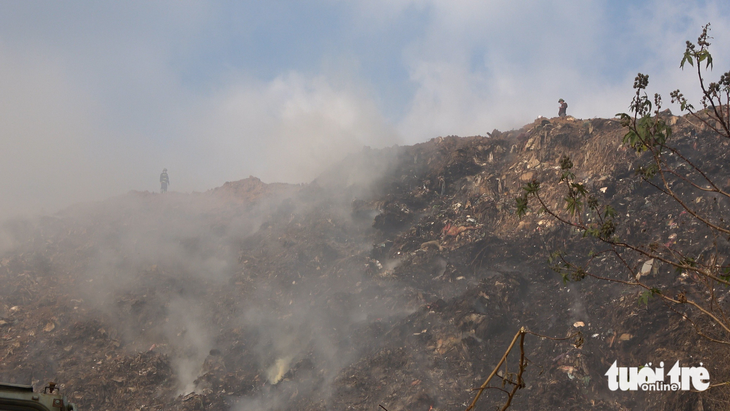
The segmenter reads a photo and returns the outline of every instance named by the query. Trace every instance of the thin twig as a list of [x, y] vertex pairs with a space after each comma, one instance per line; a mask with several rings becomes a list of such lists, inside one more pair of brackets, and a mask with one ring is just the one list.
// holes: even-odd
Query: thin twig
[[526, 332], [525, 327], [521, 327], [519, 331], [515, 335], [509, 346], [497, 365], [485, 381], [480, 387], [474, 399], [471, 404], [467, 407], [465, 411], [469, 411], [473, 409], [476, 403], [491, 380], [495, 376], [497, 372], [504, 362], [514, 346], [518, 338]]
[[516, 392], [520, 389], [524, 387], [524, 383], [522, 377], [525, 368], [525, 364], [524, 343], [525, 333], [521, 333], [520, 338], [520, 358], [519, 369], [517, 377], [517, 382], [514, 386], [512, 390], [509, 394], [506, 402], [501, 409], [501, 411], [505, 411], [510, 406]]

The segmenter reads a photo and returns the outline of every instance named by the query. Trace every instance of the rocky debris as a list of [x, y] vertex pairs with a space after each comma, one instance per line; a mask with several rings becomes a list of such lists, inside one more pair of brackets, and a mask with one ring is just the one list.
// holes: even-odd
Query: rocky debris
[[380, 230], [389, 231], [396, 231], [405, 227], [413, 220], [413, 213], [406, 205], [395, 202], [387, 202], [382, 207], [379, 214], [374, 217], [373, 227]]
[[215, 197], [223, 198], [226, 202], [237, 201], [251, 204], [250, 203], [263, 198], [278, 194], [295, 192], [299, 187], [294, 185], [277, 183], [266, 184], [256, 177], [250, 176], [249, 178], [237, 181], [229, 182], [224, 183], [221, 187], [209, 190], [209, 194]]
[[[514, 199], [527, 181], [541, 180], [546, 204], [560, 210], [564, 195], [558, 183], [560, 157], [568, 154], [575, 162], [577, 178], [605, 200], [613, 203], [621, 217], [616, 234], [637, 241], [681, 244], [701, 254], [706, 232], [677, 206], [640, 183], [633, 172], [645, 159], [621, 148], [622, 129], [615, 119], [539, 119], [519, 130], [491, 133], [491, 137], [441, 137], [416, 146], [364, 151], [352, 156], [310, 185], [268, 185], [253, 177], [198, 195], [131, 193], [101, 203], [79, 205], [49, 218], [8, 222], [3, 229], [15, 242], [0, 258], [0, 376], [4, 381], [40, 385], [57, 380], [83, 410], [105, 409], [218, 410], [333, 409], [445, 410], [464, 409], [520, 327], [547, 336], [566, 338], [579, 330], [585, 340], [581, 347], [526, 335], [526, 385], [515, 398], [514, 409], [726, 409], [730, 395], [721, 388], [703, 392], [652, 393], [609, 392], [604, 374], [614, 361], [629, 365], [663, 361], [709, 364], [713, 383], [728, 379], [727, 349], [700, 339], [689, 322], [656, 300], [638, 304], [639, 291], [594, 280], [566, 285], [544, 263], [549, 252], [558, 247], [587, 255], [590, 248], [565, 227], [535, 212], [520, 220], [514, 215]], [[727, 158], [684, 117], [673, 117], [677, 141], [712, 173], [721, 174]], [[631, 274], [655, 282], [670, 277], [671, 290], [692, 293], [691, 282], [656, 262], [636, 261]], [[505, 394], [490, 389], [480, 403], [483, 408], [500, 404]], [[511, 356], [499, 377], [507, 385], [517, 365]], [[621, 271], [609, 260], [597, 260], [598, 270], [608, 275]], [[714, 210], [724, 214], [727, 205], [719, 202]], [[721, 254], [730, 251], [725, 243], [717, 242]]]

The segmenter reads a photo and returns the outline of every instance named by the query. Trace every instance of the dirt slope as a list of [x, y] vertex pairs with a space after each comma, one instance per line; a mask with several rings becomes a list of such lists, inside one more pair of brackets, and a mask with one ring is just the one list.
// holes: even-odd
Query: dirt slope
[[[521, 325], [547, 336], [566, 337], [579, 329], [585, 341], [581, 347], [527, 336], [525, 350], [531, 363], [512, 409], [719, 410], [730, 407], [727, 385], [701, 393], [619, 393], [609, 391], [604, 374], [614, 361], [631, 366], [660, 361], [707, 365], [714, 383], [730, 379], [726, 348], [701, 340], [682, 317], [654, 299], [646, 306], [638, 304], [638, 290], [588, 280], [566, 285], [547, 267], [547, 254], [558, 247], [585, 254], [591, 248], [545, 215], [531, 214], [520, 220], [514, 215], [514, 199], [528, 180], [541, 179], [547, 203], [559, 207], [563, 196], [557, 184], [559, 157], [570, 154], [577, 167], [577, 176], [606, 201], [615, 204], [621, 217], [617, 234], [638, 241], [676, 241], [703, 248], [705, 232], [632, 174], [644, 159], [621, 147], [622, 128], [613, 119], [539, 119], [519, 130], [482, 137], [440, 137], [416, 146], [361, 151], [307, 185], [266, 184], [253, 177], [198, 194], [134, 192], [98, 203], [79, 205], [51, 217], [4, 223], [0, 275], [0, 377], [7, 382], [42, 385], [54, 379], [83, 410], [129, 409], [194, 410], [378, 410], [464, 410]], [[670, 117], [679, 144], [693, 153], [714, 175], [726, 176], [726, 146], [684, 118]], [[492, 409], [506, 398], [500, 390], [489, 390], [477, 409]], [[654, 275], [676, 289], [687, 286], [662, 267]], [[608, 261], [599, 268], [609, 276], [620, 271]], [[508, 360], [508, 371], [515, 371], [516, 359]], [[728, 204], [714, 204], [723, 213]]]

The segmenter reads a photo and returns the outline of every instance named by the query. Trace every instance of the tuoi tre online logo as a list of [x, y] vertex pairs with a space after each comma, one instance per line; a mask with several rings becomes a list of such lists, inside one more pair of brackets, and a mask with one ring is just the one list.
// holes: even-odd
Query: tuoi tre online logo
[[699, 367], [681, 367], [678, 360], [665, 376], [670, 377], [669, 383], [665, 383], [664, 362], [660, 362], [659, 367], [652, 369], [650, 363], [642, 367], [618, 367], [616, 360], [605, 374], [608, 378], [608, 386], [611, 391], [636, 391], [640, 390], [645, 391], [687, 391], [693, 388], [698, 391], [703, 391], [709, 388], [710, 373], [701, 362]]

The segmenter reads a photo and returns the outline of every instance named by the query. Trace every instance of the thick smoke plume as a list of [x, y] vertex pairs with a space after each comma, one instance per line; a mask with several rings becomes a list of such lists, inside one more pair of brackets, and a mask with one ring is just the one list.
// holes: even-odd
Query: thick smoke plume
[[377, 301], [381, 286], [365, 273], [372, 219], [353, 218], [352, 199], [369, 197], [377, 189], [371, 184], [390, 167], [393, 157], [366, 149], [357, 161], [349, 161], [308, 185], [265, 184], [254, 178], [232, 183], [202, 194], [133, 192], [101, 202], [76, 205], [50, 218], [8, 221], [0, 237], [4, 251], [36, 246], [40, 240], [48, 243], [42, 258], [48, 266], [47, 276], [65, 273], [59, 286], [88, 321], [101, 321], [126, 352], [156, 352], [168, 357], [175, 380], [170, 396], [206, 392], [214, 387], [208, 377], [221, 370], [248, 369], [262, 385], [254, 391], [235, 393], [239, 410], [291, 408], [302, 398], [327, 400], [334, 377], [362, 351], [378, 346], [371, 336], [363, 335], [374, 319], [385, 319], [408, 312], [408, 308], [398, 304], [382, 305]]

